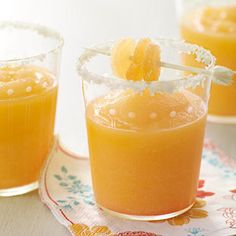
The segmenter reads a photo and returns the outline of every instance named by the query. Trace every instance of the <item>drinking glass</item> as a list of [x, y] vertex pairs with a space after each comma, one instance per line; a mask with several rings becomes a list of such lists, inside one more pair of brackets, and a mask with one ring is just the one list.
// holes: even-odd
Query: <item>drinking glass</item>
[[[83, 82], [83, 89], [86, 112], [87, 130], [93, 188], [97, 205], [105, 211], [120, 217], [136, 220], [159, 220], [173, 217], [186, 211], [194, 204], [198, 181], [206, 120], [207, 109], [211, 80], [211, 76], [204, 74], [194, 74], [184, 71], [162, 68], [159, 80], [150, 82], [142, 81], [130, 81], [114, 76], [110, 68], [110, 57], [101, 54], [109, 55], [114, 43], [107, 43], [87, 49], [80, 57], [77, 64], [78, 72]], [[152, 41], [160, 46], [162, 61], [181, 64], [184, 56], [190, 57], [202, 65], [206, 69], [211, 70], [214, 66], [215, 60], [209, 51], [195, 45], [168, 39], [156, 39]]]
[[[232, 70], [236, 70], [236, 0], [197, 0], [193, 1], [183, 0], [176, 0], [176, 7], [179, 20], [180, 33], [183, 39], [191, 43], [195, 43], [211, 51], [216, 58], [218, 64], [231, 68]], [[216, 84], [212, 84], [211, 98], [209, 102], [209, 121], [228, 124], [236, 124], [236, 76], [234, 76], [234, 82], [232, 86], [221, 86]], [[191, 64], [192, 62], [186, 60], [185, 64]]]
[[43, 163], [48, 156], [52, 147], [54, 140], [54, 129], [58, 84], [58, 80], [61, 52], [63, 41], [60, 35], [56, 32], [43, 26], [19, 22], [0, 22], [0, 37], [1, 41], [0, 48], [0, 139], [0, 196], [10, 196], [22, 194], [33, 190], [38, 187], [38, 177]]

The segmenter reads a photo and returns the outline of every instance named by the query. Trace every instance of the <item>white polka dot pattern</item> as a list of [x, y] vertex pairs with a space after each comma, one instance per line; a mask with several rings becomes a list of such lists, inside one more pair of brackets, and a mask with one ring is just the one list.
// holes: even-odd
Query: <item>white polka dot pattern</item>
[[14, 90], [12, 89], [8, 89], [7, 92], [8, 95], [10, 96], [14, 94]]
[[32, 87], [31, 86], [27, 86], [29, 87], [26, 87], [26, 92], [28, 93], [32, 91]]
[[176, 111], [171, 111], [169, 115], [172, 119], [173, 118], [177, 115]]
[[136, 115], [134, 112], [130, 112], [129, 111], [128, 116], [130, 119], [133, 119], [137, 116]]
[[153, 112], [151, 112], [149, 116], [151, 120], [152, 119], [155, 119], [157, 117], [157, 113]]

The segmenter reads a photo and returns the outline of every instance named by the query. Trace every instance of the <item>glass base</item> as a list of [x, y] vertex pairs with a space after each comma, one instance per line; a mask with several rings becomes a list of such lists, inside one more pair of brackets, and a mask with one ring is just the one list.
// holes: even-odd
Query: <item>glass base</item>
[[207, 121], [212, 123], [225, 124], [236, 124], [236, 116], [222, 116], [212, 115], [208, 114]]
[[26, 185], [18, 187], [11, 188], [5, 189], [0, 189], [0, 197], [5, 197], [21, 195], [32, 191], [37, 189], [38, 187], [38, 182], [36, 182]]
[[153, 215], [147, 216], [135, 215], [131, 215], [115, 212], [109, 209], [105, 208], [102, 206], [98, 204], [96, 205], [100, 208], [105, 212], [109, 213], [111, 215], [121, 218], [130, 220], [143, 221], [155, 221], [169, 219], [175, 217], [184, 213], [190, 209], [193, 205], [194, 203], [192, 204], [186, 208], [179, 211], [162, 215]]

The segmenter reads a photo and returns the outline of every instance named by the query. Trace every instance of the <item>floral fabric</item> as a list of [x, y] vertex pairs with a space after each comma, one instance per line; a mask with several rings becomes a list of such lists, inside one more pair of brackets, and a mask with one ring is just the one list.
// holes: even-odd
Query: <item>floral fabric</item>
[[91, 186], [89, 162], [87, 158], [76, 156], [63, 149], [59, 143], [56, 144], [52, 153], [42, 172], [40, 182], [40, 193], [41, 199], [49, 208], [59, 222], [68, 228], [72, 235], [77, 236], [97, 236], [101, 235], [126, 236], [205, 236], [210, 235], [219, 236], [236, 235], [236, 165], [234, 161], [226, 156], [223, 152], [213, 145], [210, 141], [206, 141], [204, 147], [200, 177], [196, 199], [195, 203], [191, 209], [183, 214], [174, 218], [162, 221], [142, 222], [138, 222], [121, 219], [108, 215], [96, 207]]

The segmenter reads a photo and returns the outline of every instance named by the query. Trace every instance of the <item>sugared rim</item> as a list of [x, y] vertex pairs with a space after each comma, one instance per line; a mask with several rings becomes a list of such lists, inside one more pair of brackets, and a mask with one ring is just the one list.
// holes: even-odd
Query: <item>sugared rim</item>
[[49, 54], [55, 53], [56, 52], [62, 48], [64, 44], [64, 40], [62, 36], [56, 31], [48, 27], [38, 24], [24, 22], [16, 21], [0, 21], [0, 31], [6, 28], [21, 29], [32, 30], [30, 31], [35, 32], [42, 36], [54, 39], [58, 42], [52, 48], [41, 53], [27, 57], [23, 57], [11, 59], [3, 60], [0, 59], [0, 65], [3, 64], [14, 64], [31, 62], [37, 60], [42, 60], [46, 56]]
[[[96, 45], [84, 50], [77, 62], [77, 69], [83, 81], [92, 82], [98, 84], [104, 84], [109, 87], [114, 89], [125, 88], [130, 88], [135, 89], [141, 91], [145, 89], [145, 88], [149, 88], [151, 92], [161, 91], [172, 92], [176, 90], [175, 88], [184, 88], [193, 87], [198, 85], [206, 78], [206, 74], [200, 74], [189, 76], [179, 78], [179, 79], [163, 81], [157, 81], [147, 82], [142, 80], [140, 81], [135, 81], [127, 80], [111, 75], [93, 73], [86, 68], [87, 63], [96, 56], [100, 54], [99, 51], [105, 52], [109, 54], [115, 41], [113, 41], [102, 44]], [[196, 61], [204, 63], [207, 66], [204, 68], [210, 71], [214, 68], [215, 64], [215, 57], [207, 50], [197, 45], [188, 43], [182, 40], [178, 40], [163, 38], [159, 38], [157, 39], [153, 39], [152, 41], [160, 46], [171, 47], [179, 52], [196, 55]]]

